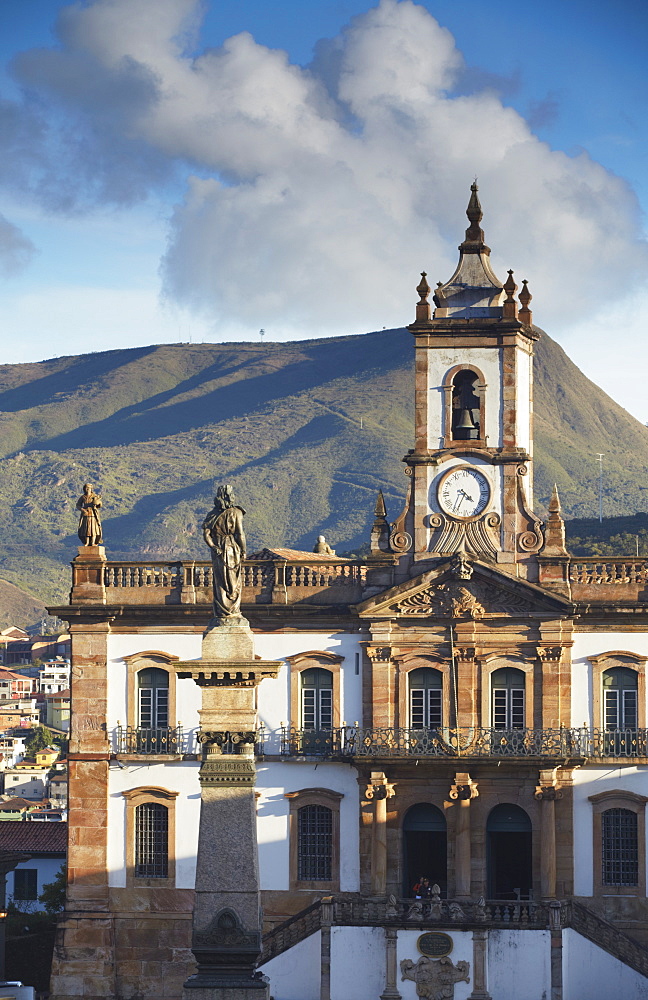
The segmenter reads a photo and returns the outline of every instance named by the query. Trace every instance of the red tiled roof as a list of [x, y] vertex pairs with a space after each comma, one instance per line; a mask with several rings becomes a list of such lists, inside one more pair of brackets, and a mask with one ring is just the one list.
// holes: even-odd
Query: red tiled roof
[[18, 822], [10, 820], [0, 821], [0, 851], [22, 851], [35, 854], [40, 853], [62, 853], [66, 851], [67, 843], [67, 822]]

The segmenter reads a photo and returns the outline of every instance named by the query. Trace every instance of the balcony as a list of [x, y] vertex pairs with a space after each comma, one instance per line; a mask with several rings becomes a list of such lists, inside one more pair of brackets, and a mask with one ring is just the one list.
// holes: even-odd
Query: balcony
[[[525, 758], [562, 760], [571, 759], [632, 759], [648, 757], [648, 729], [608, 731], [590, 728], [556, 729], [521, 729], [505, 730], [475, 727], [429, 729], [377, 728], [347, 726], [329, 730], [302, 730], [285, 727], [278, 732], [279, 755], [291, 757], [297, 756], [342, 759], [383, 758], [417, 759], [422, 758], [459, 758], [518, 759]], [[274, 753], [275, 734], [269, 733], [264, 740], [265, 753]]]
[[169, 755], [180, 756], [188, 752], [188, 734], [184, 733], [182, 727], [170, 728], [142, 728], [117, 726], [114, 735], [114, 749], [116, 754], [132, 756], [150, 756]]

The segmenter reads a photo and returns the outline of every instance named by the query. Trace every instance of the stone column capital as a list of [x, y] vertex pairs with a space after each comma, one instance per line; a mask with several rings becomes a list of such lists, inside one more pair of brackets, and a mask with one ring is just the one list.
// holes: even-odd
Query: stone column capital
[[371, 780], [367, 785], [365, 791], [365, 799], [369, 801], [374, 800], [387, 799], [395, 796], [395, 784], [388, 781], [384, 772], [371, 772]]
[[472, 780], [469, 773], [455, 773], [455, 781], [450, 787], [449, 795], [450, 799], [463, 801], [472, 799], [478, 797], [479, 793], [477, 783]]
[[558, 784], [557, 773], [557, 769], [539, 770], [539, 782], [535, 790], [534, 797], [539, 801], [554, 801], [562, 798], [562, 792]]

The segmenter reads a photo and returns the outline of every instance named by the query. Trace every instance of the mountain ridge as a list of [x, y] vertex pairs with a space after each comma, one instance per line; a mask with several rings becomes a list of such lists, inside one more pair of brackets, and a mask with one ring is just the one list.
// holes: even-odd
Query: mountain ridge
[[[75, 502], [87, 480], [104, 495], [104, 532], [109, 558], [207, 558], [199, 527], [218, 482], [232, 481], [248, 513], [246, 521], [250, 550], [275, 545], [310, 549], [320, 532], [339, 550], [356, 547], [368, 539], [376, 492], [383, 488], [391, 520], [400, 514], [407, 484], [402, 459], [413, 439], [413, 341], [403, 328], [362, 334], [284, 343], [164, 345], [114, 350], [0, 367], [0, 449], [6, 473], [0, 486], [0, 576], [48, 601], [62, 600], [70, 583], [67, 564], [77, 549]], [[586, 378], [552, 339], [543, 332], [535, 348], [535, 506], [541, 512], [556, 481], [567, 515], [586, 517], [598, 512], [598, 452], [606, 453], [606, 514], [629, 514], [648, 506], [648, 430]]]

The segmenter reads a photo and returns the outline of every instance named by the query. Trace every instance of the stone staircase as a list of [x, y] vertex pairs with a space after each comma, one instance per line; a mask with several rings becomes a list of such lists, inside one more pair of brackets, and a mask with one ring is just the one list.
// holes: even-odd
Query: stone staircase
[[404, 929], [441, 927], [462, 930], [484, 929], [557, 930], [571, 928], [648, 979], [648, 951], [622, 931], [580, 902], [573, 900], [556, 902], [512, 901], [468, 901], [442, 900], [420, 901], [409, 899], [363, 897], [359, 894], [341, 893], [317, 901], [269, 931], [263, 938], [261, 966], [324, 927], [337, 926], [353, 926], [392, 927]]

